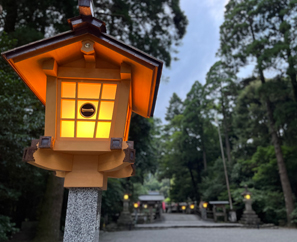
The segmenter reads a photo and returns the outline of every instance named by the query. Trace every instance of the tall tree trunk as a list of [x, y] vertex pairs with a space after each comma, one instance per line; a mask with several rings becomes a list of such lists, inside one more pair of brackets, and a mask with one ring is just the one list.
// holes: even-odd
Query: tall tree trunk
[[188, 168], [188, 169], [190, 173], [192, 184], [194, 188], [194, 194], [197, 202], [198, 200], [199, 202], [199, 198], [197, 190], [197, 184], [194, 178], [193, 172], [191, 168], [190, 167], [189, 165]]
[[[227, 151], [227, 156], [228, 160], [231, 164], [232, 161], [231, 156], [231, 151], [229, 137], [228, 126], [226, 121], [227, 117], [224, 103], [224, 100], [222, 100], [222, 105], [223, 121], [224, 133], [225, 139], [225, 143]], [[222, 94], [223, 96], [223, 93]]]
[[3, 8], [5, 12], [6, 10], [6, 14], [4, 22], [4, 31], [8, 33], [16, 31], [15, 30], [15, 26], [17, 18], [18, 1], [13, 1], [9, 0], [11, 1], [4, 1]]
[[204, 170], [207, 170], [207, 166], [206, 153], [203, 147], [203, 158]]
[[[207, 170], [207, 162], [205, 148], [205, 140], [203, 123], [201, 123], [201, 131], [200, 129], [201, 139], [202, 148], [203, 160], [204, 170]], [[200, 172], [196, 173], [199, 174], [199, 173]]]
[[289, 76], [291, 80], [293, 91], [295, 102], [297, 102], [297, 82], [296, 77], [295, 62], [296, 62], [294, 57], [292, 57], [290, 48], [287, 50], [288, 62], [289, 66], [288, 67], [287, 73]]
[[227, 132], [225, 127], [225, 133], [224, 131], [225, 137], [225, 141], [227, 152], [228, 161], [231, 163], [232, 162], [231, 155], [231, 151], [229, 137], [228, 130]]
[[[269, 127], [274, 148], [276, 156], [278, 167], [281, 183], [284, 196], [286, 209], [288, 226], [291, 222], [291, 213], [293, 212], [294, 208], [294, 203], [293, 199], [291, 186], [289, 180], [286, 167], [284, 160], [283, 155], [281, 148], [281, 143], [278, 135], [277, 134], [277, 130], [275, 126], [275, 119], [274, 121], [272, 106], [270, 101], [269, 98], [266, 98], [266, 105], [269, 123]], [[263, 72], [261, 68], [259, 68], [260, 76], [262, 84], [264, 84], [265, 80]]]
[[61, 213], [63, 198], [64, 189], [63, 185], [64, 179], [56, 177], [51, 173], [48, 178], [46, 191], [44, 196], [42, 205], [41, 210], [41, 217], [40, 217], [36, 235], [33, 242], [58, 242], [60, 233], [60, 221]]
[[[286, 52], [287, 56], [287, 60], [286, 60], [288, 64], [287, 73], [289, 76], [290, 77], [293, 90], [293, 93], [295, 101], [297, 102], [297, 83], [296, 76], [297, 78], [295, 66], [296, 64], [296, 56], [292, 56], [291, 46], [291, 42], [290, 35], [286, 34], [286, 32], [281, 31], [282, 34], [286, 44], [288, 45]], [[280, 14], [279, 17], [281, 21], [281, 23], [282, 25], [285, 21], [284, 16]], [[287, 5], [286, 7], [288, 7]]]
[[[277, 130], [275, 126], [275, 121], [273, 116], [273, 112], [271, 104], [271, 103], [268, 96], [266, 99], [266, 104], [267, 112], [269, 123], [269, 129], [271, 134], [272, 142], [274, 146], [277, 161], [280, 178], [281, 183], [284, 196], [287, 216], [287, 221], [290, 226], [291, 218], [291, 213], [293, 212], [294, 208], [294, 204], [291, 187], [288, 176], [281, 148], [281, 143], [279, 138], [277, 134]], [[263, 85], [264, 83], [265, 85], [265, 79], [262, 66], [258, 55], [256, 55], [257, 59], [258, 70], [260, 75], [260, 79]], [[251, 21], [250, 22], [250, 26], [253, 40], [255, 41], [256, 40], [253, 27], [252, 28]]]

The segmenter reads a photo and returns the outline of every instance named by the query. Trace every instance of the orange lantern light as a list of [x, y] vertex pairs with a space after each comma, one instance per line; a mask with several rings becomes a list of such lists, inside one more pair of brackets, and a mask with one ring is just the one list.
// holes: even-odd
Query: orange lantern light
[[192, 203], [190, 206], [190, 210], [191, 208], [193, 210], [195, 207], [194, 203], [193, 205]]
[[181, 208], [182, 210], [186, 210], [186, 206], [183, 205]]
[[129, 199], [129, 195], [127, 194], [124, 195], [124, 200], [128, 200]]
[[204, 209], [205, 207], [205, 210], [208, 206], [208, 203], [206, 202], [205, 201], [202, 205]]
[[44, 135], [38, 140], [33, 140], [30, 147], [26, 148], [23, 155], [23, 160], [40, 168], [55, 171], [57, 176], [65, 178], [64, 187], [98, 187], [106, 190], [108, 177], [117, 178], [129, 177], [134, 174], [135, 152], [133, 142], [128, 139], [132, 111], [148, 119], [153, 115], [162, 69], [162, 62], [106, 34], [105, 23], [90, 15], [88, 18], [76, 17], [68, 20], [72, 30], [50, 38], [39, 41], [2, 53], [3, 57], [14, 69], [25, 83], [45, 106], [45, 128]]
[[139, 206], [138, 203], [134, 203], [134, 207], [136, 210]]

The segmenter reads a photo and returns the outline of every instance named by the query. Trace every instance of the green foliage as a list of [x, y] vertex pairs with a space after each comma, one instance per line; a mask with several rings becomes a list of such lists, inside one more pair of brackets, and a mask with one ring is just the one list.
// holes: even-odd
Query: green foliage
[[103, 219], [107, 214], [111, 219], [118, 214], [122, 211], [123, 207], [122, 203], [125, 192], [122, 185], [120, 180], [118, 179], [108, 179], [108, 188], [107, 190], [103, 192], [102, 196], [101, 215]]
[[[175, 47], [181, 44], [181, 40], [185, 34], [188, 21], [184, 13], [180, 8], [180, 4], [179, 0], [144, 0], [134, 0], [130, 1], [118, 0], [98, 0], [93, 2], [95, 3], [95, 16], [106, 23], [107, 27], [107, 33], [143, 51], [163, 60], [167, 66], [170, 66], [171, 60], [177, 58], [172, 54], [176, 52]], [[55, 34], [69, 30], [67, 19], [74, 17], [78, 15], [77, 0], [56, 1], [58, 0], [36, 1], [23, 0], [21, 1], [0, 1], [6, 14], [3, 25], [5, 31], [18, 40], [18, 46], [41, 38], [44, 36], [52, 36]]]
[[[20, 222], [20, 220], [25, 218], [34, 219], [36, 215], [36, 210], [33, 210], [33, 206], [37, 207], [44, 189], [45, 189], [45, 180], [44, 176], [45, 172], [21, 162], [23, 149], [24, 147], [29, 146], [32, 139], [41, 136], [44, 123], [44, 107], [25, 86], [21, 80], [17, 78], [15, 74], [1, 58], [0, 63], [0, 83], [1, 87], [0, 92], [0, 150], [1, 150], [0, 163], [1, 167], [0, 172], [0, 214], [7, 216], [12, 217], [14, 221]], [[3, 51], [14, 46], [17, 42], [12, 40], [3, 32], [0, 37], [0, 50]], [[25, 206], [26, 203], [32, 206]]]
[[0, 215], [0, 241], [5, 241], [9, 239], [8, 236], [9, 235], [11, 235], [19, 231], [15, 227], [15, 223], [11, 223], [10, 218], [6, 216]]
[[179, 0], [131, 0], [133, 1], [115, 0], [111, 1], [107, 0], [101, 0], [99, 1], [95, 1], [97, 6], [96, 16], [106, 22], [107, 24], [108, 33], [129, 43], [133, 46], [138, 48], [156, 57], [160, 58], [165, 61], [166, 66], [170, 66], [173, 47], [180, 45], [180, 41], [186, 33], [186, 28], [188, 21], [186, 17], [179, 7]]

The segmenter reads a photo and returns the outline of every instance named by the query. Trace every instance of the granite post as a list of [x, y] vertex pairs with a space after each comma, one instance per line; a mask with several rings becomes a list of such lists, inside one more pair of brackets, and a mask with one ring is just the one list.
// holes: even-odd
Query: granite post
[[99, 242], [100, 217], [101, 209], [102, 190], [98, 188], [70, 188], [69, 191], [67, 209], [65, 228], [64, 238], [63, 242]]
[[241, 194], [244, 196], [243, 202], [244, 200], [245, 206], [245, 210], [239, 222], [246, 225], [251, 225], [249, 226], [255, 225], [259, 226], [260, 222], [261, 222], [257, 215], [253, 209], [252, 206], [253, 200], [251, 196], [252, 195], [250, 191], [249, 191], [247, 187], [245, 187], [245, 191]]
[[120, 216], [117, 222], [119, 229], [131, 229], [133, 225], [133, 220], [130, 213], [129, 208], [129, 199], [124, 199], [123, 204], [123, 211]]

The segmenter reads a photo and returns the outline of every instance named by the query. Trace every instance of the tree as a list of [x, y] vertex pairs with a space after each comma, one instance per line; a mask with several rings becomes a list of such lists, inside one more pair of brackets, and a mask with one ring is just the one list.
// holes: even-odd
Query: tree
[[270, 31], [262, 33], [263, 37], [266, 38], [270, 45], [270, 48], [266, 52], [267, 57], [273, 56], [276, 62], [275, 69], [280, 71], [281, 75], [283, 67], [280, 68], [277, 63], [280, 62], [286, 66], [286, 73], [291, 81], [293, 93], [296, 103], [297, 101], [297, 80], [296, 69], [297, 65], [296, 52], [297, 45], [294, 40], [296, 35], [297, 27], [295, 19], [295, 14], [297, 9], [296, 0], [258, 0], [258, 3], [256, 13], [261, 17], [261, 21], [264, 25], [268, 26]]
[[[0, 93], [0, 158], [0, 163], [1, 167], [0, 172], [0, 216], [11, 217], [18, 227], [25, 218], [33, 220], [37, 214], [37, 211], [33, 209], [39, 206], [40, 199], [45, 187], [45, 178], [46, 172], [40, 170], [21, 162], [22, 156], [23, 148], [30, 145], [32, 139], [41, 136], [44, 123], [44, 107], [25, 86], [17, 77], [13, 71], [1, 58], [0, 63], [0, 82], [1, 86]], [[0, 37], [0, 52], [4, 51], [15, 46], [16, 41], [12, 40], [4, 33]]]
[[231, 153], [230, 136], [232, 120], [232, 114], [237, 94], [237, 87], [234, 81], [236, 77], [233, 73], [228, 70], [225, 65], [222, 61], [218, 61], [212, 66], [206, 76], [206, 83], [204, 88], [205, 90], [205, 95], [209, 103], [212, 103], [213, 107], [212, 107], [215, 111], [214, 116], [218, 112], [219, 115], [222, 115], [223, 119], [222, 118], [225, 139], [225, 143], [227, 152], [228, 161], [232, 162]]
[[[249, 58], [253, 58], [256, 63], [255, 69], [259, 75], [262, 84], [264, 85], [266, 82], [264, 74], [264, 70], [272, 66], [273, 62], [273, 58], [265, 53], [269, 47], [269, 42], [263, 37], [262, 33], [269, 30], [269, 26], [262, 24], [261, 19], [262, 19], [254, 10], [254, 6], [258, 4], [256, 0], [231, 0], [226, 6], [225, 19], [220, 31], [221, 35], [221, 40], [220, 55], [227, 64], [234, 67], [237, 71], [242, 66], [246, 65]], [[290, 185], [284, 160], [281, 147], [281, 141], [278, 134], [273, 113], [273, 108], [269, 97], [266, 93], [262, 93], [262, 103], [266, 105], [267, 116], [269, 128], [271, 135], [271, 139], [274, 146], [277, 159], [278, 168], [286, 205], [287, 219], [289, 224], [291, 219], [290, 214], [294, 211], [294, 206], [292, 194], [292, 190]]]
[[163, 142], [161, 152], [162, 150], [162, 155], [160, 169], [160, 179], [165, 178], [172, 178], [174, 181], [170, 191], [170, 197], [173, 201], [177, 201], [180, 199], [185, 200], [189, 197], [195, 200], [199, 200], [199, 197], [197, 183], [198, 183], [196, 170], [197, 164], [197, 148], [196, 144], [192, 142], [193, 138], [188, 135], [183, 122], [184, 117], [182, 113], [184, 109], [182, 100], [174, 93], [171, 97], [169, 107], [167, 108], [166, 119], [169, 123], [165, 125], [162, 137]]

